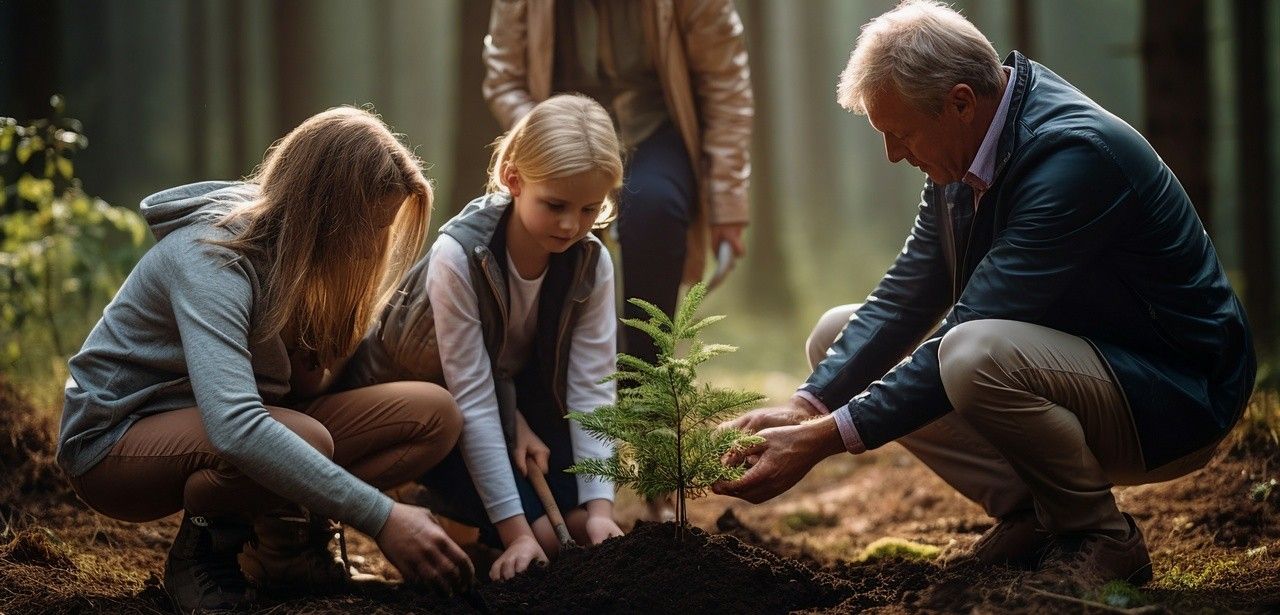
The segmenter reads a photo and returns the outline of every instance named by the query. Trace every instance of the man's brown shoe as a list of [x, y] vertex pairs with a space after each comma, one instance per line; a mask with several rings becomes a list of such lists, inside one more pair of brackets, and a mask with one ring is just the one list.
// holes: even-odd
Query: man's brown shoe
[[1152, 579], [1151, 561], [1142, 533], [1131, 516], [1124, 514], [1129, 527], [1129, 535], [1121, 540], [1103, 533], [1090, 533], [1058, 536], [1039, 569], [1030, 579], [1030, 583], [1050, 589], [1072, 593], [1094, 588], [1114, 580], [1121, 580], [1136, 586], [1143, 585]]
[[944, 564], [951, 565], [965, 561], [975, 560], [988, 565], [1003, 565], [1026, 569], [1031, 569], [1038, 562], [1044, 551], [1049, 545], [1052, 537], [1039, 523], [1033, 510], [1027, 510], [1014, 513], [1001, 518], [981, 536], [969, 551], [962, 552], [953, 557], [947, 558]]

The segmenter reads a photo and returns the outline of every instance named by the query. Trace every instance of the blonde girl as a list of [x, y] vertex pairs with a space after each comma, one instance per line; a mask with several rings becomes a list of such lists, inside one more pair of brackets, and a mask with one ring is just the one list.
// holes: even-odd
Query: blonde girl
[[438, 463], [454, 445], [462, 422], [455, 404], [442, 388], [422, 382], [392, 382], [330, 395], [328, 388], [418, 253], [430, 213], [432, 193], [416, 159], [375, 115], [359, 109], [335, 108], [311, 117], [270, 148], [257, 174], [245, 182], [201, 182], [147, 196], [140, 206], [158, 241], [139, 262], [71, 362], [57, 458], [80, 497], [101, 514], [137, 523], [185, 512], [165, 567], [165, 587], [179, 613], [248, 608], [255, 597], [244, 573], [266, 590], [330, 586], [347, 578], [347, 569], [332, 562], [330, 518], [375, 537], [386, 556], [411, 581], [458, 589], [472, 578], [470, 563], [423, 509], [394, 503], [380, 491], [412, 479]]
[[527, 478], [534, 472], [545, 474], [572, 535], [582, 544], [595, 544], [622, 533], [613, 519], [613, 484], [563, 472], [575, 460], [610, 456], [612, 447], [563, 418], [568, 411], [589, 411], [614, 400], [614, 386], [598, 382], [613, 371], [617, 355], [613, 270], [608, 253], [590, 231], [612, 216], [612, 195], [623, 178], [619, 144], [610, 117], [598, 103], [579, 95], [560, 95], [539, 104], [498, 141], [490, 172], [489, 194], [476, 199], [445, 225], [427, 257], [415, 265], [383, 319], [381, 329], [367, 338], [353, 384], [408, 378], [445, 382], [461, 410], [464, 426], [458, 449], [423, 477], [436, 511], [481, 528], [481, 539], [504, 550], [489, 571], [493, 579], [506, 579], [555, 553], [559, 543]]

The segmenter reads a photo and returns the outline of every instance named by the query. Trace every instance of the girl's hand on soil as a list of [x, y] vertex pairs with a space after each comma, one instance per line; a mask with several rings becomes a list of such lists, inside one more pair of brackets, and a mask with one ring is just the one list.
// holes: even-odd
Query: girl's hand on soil
[[590, 545], [597, 545], [607, 539], [624, 535], [622, 531], [613, 518], [613, 503], [605, 499], [589, 500], [585, 505], [588, 514], [585, 524], [585, 531]]
[[490, 571], [490, 578], [495, 581], [512, 579], [516, 574], [524, 572], [534, 560], [545, 563], [549, 560], [531, 532], [526, 536], [520, 536], [514, 539], [498, 559], [493, 564]]
[[796, 397], [791, 400], [791, 404], [787, 406], [760, 408], [749, 412], [741, 416], [721, 424], [720, 428], [735, 428], [748, 433], [756, 433], [762, 430], [776, 427], [797, 425], [807, 420], [818, 417], [823, 416], [823, 413], [801, 398]]
[[527, 478], [531, 470], [546, 474], [549, 470], [549, 458], [550, 450], [529, 426], [522, 413], [516, 412], [516, 441], [512, 452], [514, 465]]
[[589, 515], [586, 521], [585, 530], [591, 545], [597, 545], [610, 538], [622, 536], [623, 532], [611, 516], [601, 516]]
[[799, 425], [776, 427], [763, 430], [755, 434], [765, 439], [762, 443], [728, 453], [721, 461], [726, 465], [738, 465], [746, 461], [752, 463], [746, 473], [736, 481], [715, 483], [712, 488], [715, 493], [737, 497], [757, 504], [773, 498], [792, 487], [812, 469], [819, 461], [844, 450], [843, 441], [833, 417], [828, 415]]
[[446, 595], [452, 592], [461, 592], [469, 588], [474, 576], [474, 569], [470, 560], [435, 521], [427, 509], [395, 502], [387, 520], [376, 538], [377, 544], [390, 563], [401, 573], [407, 584], [429, 586]]

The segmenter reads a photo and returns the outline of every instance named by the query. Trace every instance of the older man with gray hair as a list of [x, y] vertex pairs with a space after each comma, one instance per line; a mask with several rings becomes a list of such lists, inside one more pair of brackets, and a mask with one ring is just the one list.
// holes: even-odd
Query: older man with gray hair
[[1243, 412], [1255, 379], [1256, 363], [1248, 324], [1207, 235], [1179, 181], [1138, 132], [1045, 67], [1014, 51], [1002, 64], [986, 37], [956, 11], [931, 0], [908, 0], [865, 25], [839, 85], [838, 100], [882, 134], [889, 162], [907, 161], [927, 175], [914, 227], [895, 263], [863, 303], [835, 308], [822, 317], [807, 343], [813, 373], [787, 406], [761, 409], [729, 422], [764, 437], [765, 443], [732, 456], [753, 463], [742, 480], [718, 485], [716, 491], [759, 503], [787, 490], [824, 457], [845, 451], [857, 454], [895, 440], [996, 520], [969, 554], [980, 561], [1037, 568], [1036, 581], [1076, 589], [1119, 578], [1140, 585], [1152, 577], [1148, 548], [1132, 517], [1118, 510], [1110, 487], [1171, 480], [1202, 467]]

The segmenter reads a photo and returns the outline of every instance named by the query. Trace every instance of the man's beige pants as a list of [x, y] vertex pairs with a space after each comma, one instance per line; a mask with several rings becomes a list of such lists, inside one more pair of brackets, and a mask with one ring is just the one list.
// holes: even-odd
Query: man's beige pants
[[[1103, 361], [1085, 339], [1037, 325], [1007, 320], [981, 320], [959, 324], [944, 335], [938, 350], [942, 382], [954, 411], [897, 440], [953, 488], [997, 518], [1034, 507], [1040, 523], [1051, 532], [1127, 531], [1128, 525], [1119, 512], [1111, 492], [1111, 486], [1161, 482], [1182, 476], [1203, 467], [1212, 456], [1217, 443], [1147, 472], [1141, 448], [1127, 403]], [[835, 307], [822, 316], [808, 339], [806, 348], [811, 367], [821, 361], [858, 306], [853, 304]]]

